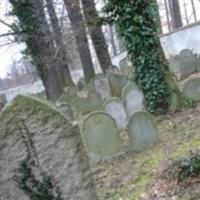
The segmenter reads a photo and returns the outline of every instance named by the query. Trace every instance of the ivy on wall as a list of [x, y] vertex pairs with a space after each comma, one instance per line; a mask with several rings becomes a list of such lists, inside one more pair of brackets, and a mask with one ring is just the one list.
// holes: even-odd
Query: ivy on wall
[[119, 34], [124, 40], [127, 51], [130, 57], [132, 63], [135, 68], [134, 79], [137, 85], [141, 88], [143, 92], [145, 97], [145, 101], [147, 110], [155, 114], [165, 113], [168, 109], [169, 105], [170, 92], [171, 92], [167, 82], [166, 77], [169, 71], [168, 68], [168, 64], [164, 56], [164, 54], [160, 44], [158, 33], [159, 29], [159, 25], [157, 5], [155, 0], [105, 0], [105, 6], [103, 10], [106, 14], [105, 21], [107, 23], [113, 24]]

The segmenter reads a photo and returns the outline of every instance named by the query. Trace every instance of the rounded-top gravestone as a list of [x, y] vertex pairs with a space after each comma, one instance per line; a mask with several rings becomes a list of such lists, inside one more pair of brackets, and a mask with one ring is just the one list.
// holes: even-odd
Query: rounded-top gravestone
[[83, 136], [87, 147], [90, 153], [96, 156], [103, 157], [114, 155], [120, 152], [121, 148], [121, 141], [118, 129], [117, 128], [115, 121], [107, 113], [101, 112], [96, 112], [92, 113], [84, 120], [83, 125]]
[[[34, 196], [38, 195], [43, 197], [48, 194], [36, 189], [39, 187], [47, 187], [49, 193], [55, 196], [58, 190], [63, 200], [73, 199], [80, 200], [84, 199], [91, 200], [96, 199], [95, 190], [89, 169], [89, 164], [87, 155], [83, 144], [81, 135], [78, 126], [74, 125], [53, 105], [47, 102], [34, 97], [30, 97], [18, 96], [6, 107], [0, 115], [0, 167], [0, 198], [6, 200], [29, 200], [30, 193]], [[28, 193], [23, 192], [23, 188], [30, 192]]]
[[128, 114], [129, 118], [136, 112], [144, 110], [144, 96], [142, 92], [136, 87], [138, 86], [132, 85], [128, 85], [130, 86], [126, 86], [122, 91], [122, 96], [125, 101], [125, 104], [126, 110]]
[[191, 100], [195, 101], [199, 101], [200, 99], [200, 78], [193, 78], [195, 79], [188, 80], [185, 84], [183, 88], [183, 92], [186, 97]]
[[131, 143], [131, 149], [134, 151], [139, 152], [157, 143], [158, 141], [158, 135], [157, 128], [153, 120], [151, 115], [149, 113], [141, 111], [134, 114], [132, 116], [129, 121], [128, 126], [128, 133]]
[[90, 109], [92, 111], [102, 110], [103, 108], [103, 101], [101, 96], [98, 92], [94, 90], [90, 90], [88, 93], [88, 94], [87, 98]]
[[128, 117], [123, 103], [122, 99], [115, 97], [113, 98], [111, 98], [107, 100], [104, 104], [105, 111], [112, 116], [116, 123], [119, 129], [125, 128], [128, 122]]

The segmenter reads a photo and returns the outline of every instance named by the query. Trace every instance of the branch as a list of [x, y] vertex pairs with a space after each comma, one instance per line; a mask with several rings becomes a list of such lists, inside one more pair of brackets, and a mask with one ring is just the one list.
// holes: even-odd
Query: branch
[[0, 23], [1, 23], [10, 28], [13, 30], [13, 29], [12, 25], [11, 25], [0, 19]]
[[4, 37], [8, 36], [21, 34], [25, 32], [12, 32], [10, 33], [5, 33], [0, 35], [0, 37]]

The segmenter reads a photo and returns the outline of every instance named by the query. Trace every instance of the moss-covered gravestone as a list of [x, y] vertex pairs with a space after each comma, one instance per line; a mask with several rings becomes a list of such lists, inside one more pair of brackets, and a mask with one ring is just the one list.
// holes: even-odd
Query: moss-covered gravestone
[[186, 98], [187, 98], [194, 101], [199, 101], [200, 99], [200, 78], [193, 78], [195, 79], [188, 80], [185, 84], [183, 90], [183, 92]]
[[[38, 197], [33, 199], [70, 200], [74, 199], [79, 200], [87, 199], [88, 200], [96, 200], [95, 188], [89, 170], [88, 159], [86, 155], [78, 127], [71, 124], [63, 114], [47, 103], [35, 98], [19, 96], [0, 114], [0, 181], [0, 195], [2, 200], [27, 200], [32, 199], [37, 196]], [[49, 198], [52, 194], [55, 198]], [[62, 197], [58, 198], [59, 194]]]
[[128, 122], [128, 118], [127, 113], [124, 106], [122, 99], [115, 97], [116, 98], [111, 98], [106, 101], [104, 105], [105, 111], [112, 116], [116, 123], [119, 129], [125, 128]]
[[134, 85], [127, 85], [122, 91], [122, 96], [125, 102], [126, 111], [127, 111], [129, 118], [136, 112], [141, 111], [145, 109], [144, 106], [144, 96], [142, 92]]
[[134, 151], [139, 152], [151, 146], [155, 145], [158, 141], [158, 134], [156, 126], [150, 114], [146, 112], [141, 111], [134, 114], [132, 116], [129, 121], [128, 126], [128, 133], [131, 143], [131, 149]]
[[90, 153], [93, 155], [101, 157], [114, 155], [121, 151], [121, 141], [120, 137], [115, 121], [113, 120], [111, 116], [106, 113], [102, 112], [95, 112], [93, 113], [92, 113], [84, 120], [83, 125], [83, 136], [87, 147]]
[[91, 111], [95, 111], [104, 109], [103, 108], [103, 102], [102, 98], [100, 94], [94, 90], [90, 90], [88, 93], [88, 94], [87, 98], [90, 110]]

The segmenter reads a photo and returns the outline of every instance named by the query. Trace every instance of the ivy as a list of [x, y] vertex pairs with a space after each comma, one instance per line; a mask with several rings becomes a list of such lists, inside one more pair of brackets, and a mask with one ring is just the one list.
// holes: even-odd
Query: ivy
[[[55, 184], [52, 177], [48, 175], [43, 171], [42, 171], [38, 158], [32, 138], [32, 134], [29, 131], [24, 121], [22, 119], [19, 124], [19, 130], [21, 134], [22, 140], [25, 146], [26, 150], [26, 157], [20, 162], [19, 167], [17, 171], [17, 175], [14, 176], [14, 180], [16, 181], [17, 185], [17, 187], [23, 191], [29, 198], [31, 200], [63, 200], [62, 196], [61, 198], [61, 193], [59, 189]], [[36, 177], [35, 173], [39, 174]]]
[[166, 76], [169, 72], [168, 68], [168, 64], [164, 56], [160, 43], [158, 34], [159, 26], [158, 14], [157, 5], [155, 0], [105, 0], [105, 6], [103, 9], [104, 13], [106, 13], [105, 22], [114, 25], [116, 29], [119, 34], [124, 40], [126, 48], [131, 60], [132, 64], [135, 68], [134, 80], [144, 93], [147, 110], [154, 114], [158, 114], [166, 112], [168, 110], [169, 106], [170, 91], [166, 80]]

